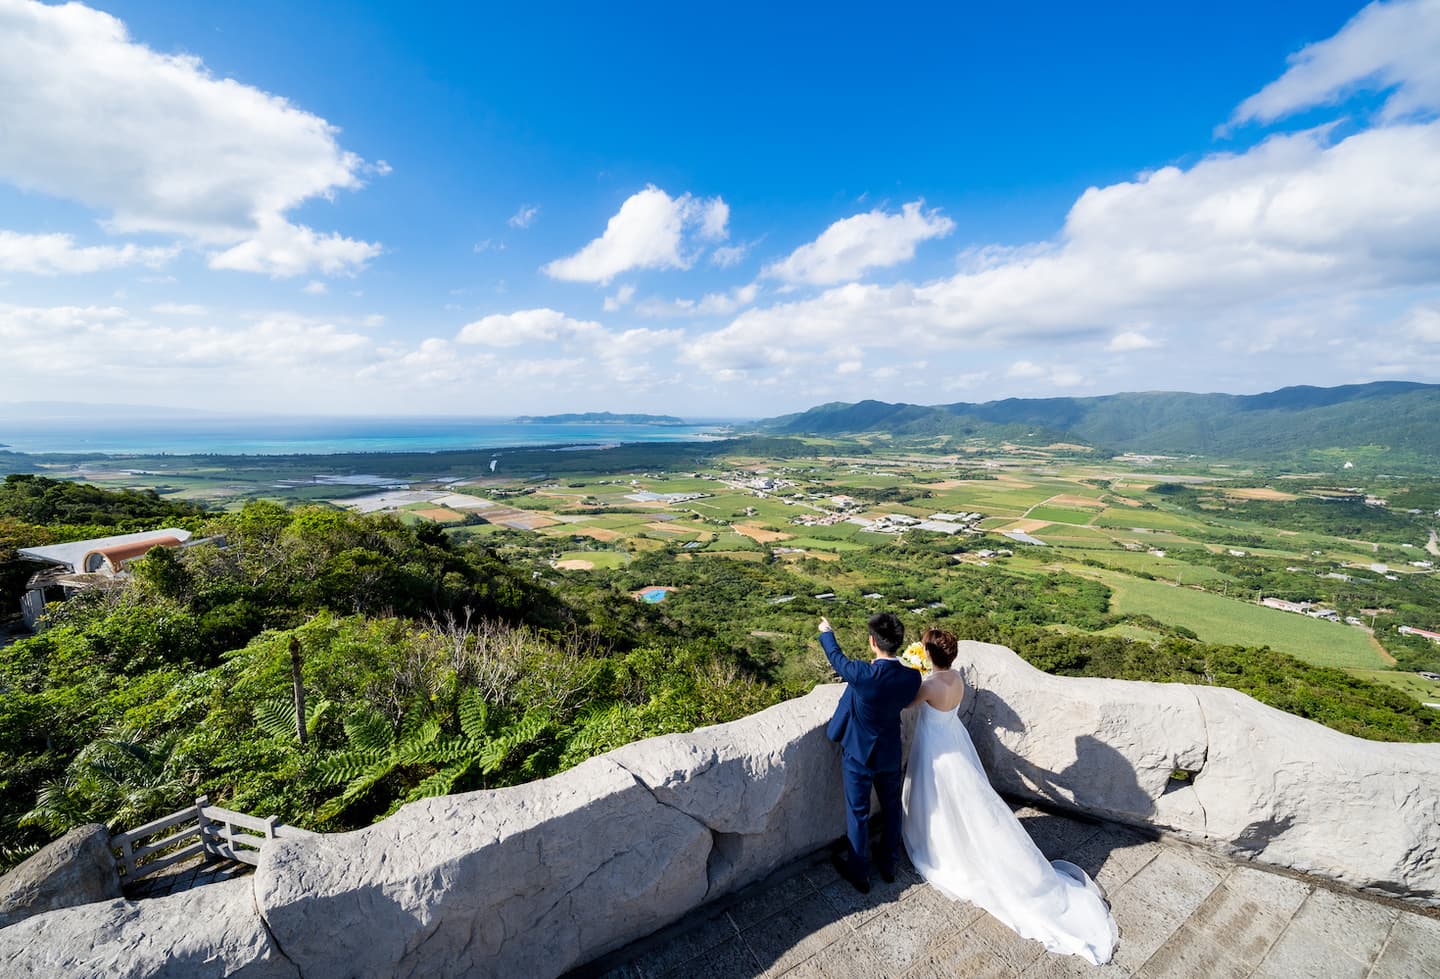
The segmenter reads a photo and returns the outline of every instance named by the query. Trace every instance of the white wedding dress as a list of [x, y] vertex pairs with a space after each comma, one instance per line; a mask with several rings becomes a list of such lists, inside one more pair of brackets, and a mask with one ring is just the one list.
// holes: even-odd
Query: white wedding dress
[[903, 790], [903, 839], [914, 867], [931, 884], [952, 899], [973, 902], [1025, 938], [1040, 941], [1050, 952], [1079, 955], [1095, 965], [1109, 962], [1119, 933], [1098, 888], [1080, 868], [1063, 860], [1047, 861], [1003, 800], [993, 791], [967, 730], [955, 711], [943, 712], [921, 702]]

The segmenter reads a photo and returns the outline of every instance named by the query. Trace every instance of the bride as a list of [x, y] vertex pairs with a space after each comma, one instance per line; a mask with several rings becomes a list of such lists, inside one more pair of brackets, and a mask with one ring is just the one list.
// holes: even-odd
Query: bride
[[1042, 942], [1050, 952], [1079, 955], [1095, 965], [1109, 962], [1119, 933], [1098, 888], [1080, 868], [1061, 859], [1050, 863], [1038, 850], [1008, 806], [991, 787], [969, 735], [956, 712], [966, 693], [963, 678], [952, 666], [957, 654], [957, 639], [948, 632], [930, 628], [921, 639], [934, 667], [913, 703], [919, 710], [903, 792], [903, 839], [915, 869], [931, 884], [952, 899], [972, 902], [1024, 937]]

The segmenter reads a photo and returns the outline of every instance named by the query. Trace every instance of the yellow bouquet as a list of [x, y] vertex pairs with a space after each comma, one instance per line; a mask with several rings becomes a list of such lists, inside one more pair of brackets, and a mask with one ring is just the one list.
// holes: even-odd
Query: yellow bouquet
[[906, 666], [919, 671], [927, 677], [934, 667], [922, 643], [917, 641], [910, 644], [898, 657], [899, 661]]

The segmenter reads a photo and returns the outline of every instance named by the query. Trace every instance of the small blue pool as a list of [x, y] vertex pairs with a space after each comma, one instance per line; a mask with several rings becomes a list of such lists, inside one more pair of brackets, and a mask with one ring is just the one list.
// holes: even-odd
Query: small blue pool
[[659, 587], [646, 590], [640, 593], [641, 600], [647, 603], [658, 603], [664, 600], [666, 597], [668, 589]]

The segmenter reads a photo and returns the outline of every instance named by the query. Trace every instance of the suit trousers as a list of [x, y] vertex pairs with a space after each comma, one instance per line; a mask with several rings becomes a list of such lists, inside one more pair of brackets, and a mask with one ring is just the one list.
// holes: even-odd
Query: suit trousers
[[897, 864], [901, 842], [901, 805], [903, 780], [901, 769], [878, 771], [845, 755], [843, 759], [843, 782], [847, 808], [847, 830], [850, 871], [860, 880], [868, 880], [870, 875], [869, 857], [870, 853], [869, 827], [872, 784], [879, 797], [884, 833], [876, 861], [882, 871], [893, 872]]

